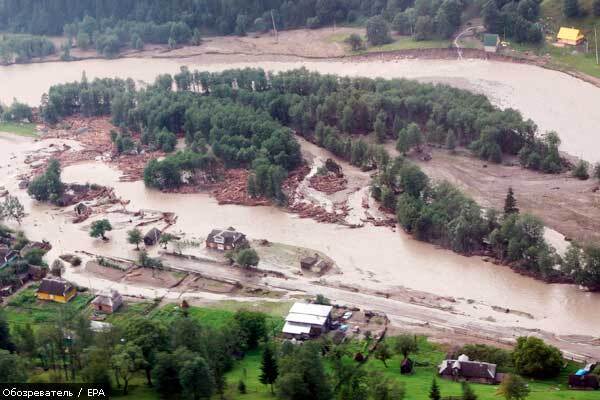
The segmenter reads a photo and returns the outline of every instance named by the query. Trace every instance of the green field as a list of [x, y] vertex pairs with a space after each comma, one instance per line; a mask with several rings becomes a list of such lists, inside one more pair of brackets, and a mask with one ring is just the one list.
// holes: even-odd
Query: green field
[[[403, 50], [421, 49], [444, 48], [451, 46], [451, 41], [447, 40], [431, 40], [417, 41], [408, 36], [404, 36], [394, 35], [392, 38], [394, 42], [379, 46], [368, 46], [365, 50], [361, 50], [356, 52], [352, 52], [348, 45], [348, 53], [356, 55], [377, 52], [389, 52]], [[345, 41], [349, 35], [345, 33], [332, 34], [327, 40], [334, 43], [345, 43]], [[366, 37], [362, 36], [364, 42], [366, 43]]]
[[0, 122], [0, 132], [6, 132], [16, 134], [21, 136], [36, 137], [39, 135], [36, 132], [36, 125], [32, 123], [24, 123], [4, 122]]

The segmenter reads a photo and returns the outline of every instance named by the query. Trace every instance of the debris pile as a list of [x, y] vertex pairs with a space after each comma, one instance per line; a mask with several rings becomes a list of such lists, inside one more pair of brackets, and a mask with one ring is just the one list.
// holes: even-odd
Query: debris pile
[[328, 195], [330, 195], [345, 189], [347, 188], [347, 179], [342, 176], [331, 173], [325, 175], [321, 175], [317, 174], [309, 178], [309, 186], [315, 189]]
[[268, 205], [272, 203], [269, 200], [263, 196], [255, 197], [251, 197], [248, 193], [247, 183], [250, 172], [244, 169], [231, 169], [225, 171], [224, 179], [219, 183], [213, 193], [219, 204], [234, 204], [251, 206]]
[[345, 218], [348, 214], [348, 207], [345, 205], [333, 212], [328, 211], [322, 207], [311, 203], [301, 202], [297, 202], [290, 206], [290, 210], [294, 213], [297, 213], [300, 218], [310, 218], [316, 220], [317, 222], [330, 223], [345, 223]]

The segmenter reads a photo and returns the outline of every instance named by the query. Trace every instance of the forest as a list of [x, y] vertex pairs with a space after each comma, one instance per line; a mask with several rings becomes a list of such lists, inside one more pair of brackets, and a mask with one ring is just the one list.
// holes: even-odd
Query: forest
[[375, 2], [363, 0], [303, 0], [299, 1], [267, 0], [244, 1], [218, 0], [181, 0], [173, 2], [162, 0], [143, 1], [87, 0], [82, 1], [64, 0], [39, 4], [32, 0], [1, 0], [0, 5], [0, 31], [41, 35], [66, 35], [69, 40], [64, 50], [63, 59], [70, 59], [70, 46], [74, 44], [84, 50], [92, 47], [105, 57], [115, 57], [124, 48], [143, 49], [145, 43], [166, 44], [171, 48], [186, 44], [199, 45], [204, 34], [245, 35], [249, 32], [267, 32], [275, 24], [279, 30], [298, 28], [315, 28], [336, 24], [355, 24], [366, 25], [368, 41], [373, 45], [380, 45], [391, 41], [389, 34], [391, 29], [403, 35], [410, 35], [416, 40], [452, 37], [461, 25], [463, 14], [467, 9], [470, 18], [481, 14], [488, 30], [519, 42], [540, 43], [543, 39], [543, 31], [539, 22], [539, 3], [534, 0], [510, 1], [490, 0], [486, 3], [454, 0], [383, 0]]

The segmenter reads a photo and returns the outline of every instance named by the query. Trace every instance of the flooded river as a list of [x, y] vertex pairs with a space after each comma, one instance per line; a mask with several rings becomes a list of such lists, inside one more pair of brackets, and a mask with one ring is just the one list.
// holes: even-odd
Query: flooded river
[[[382, 227], [369, 226], [361, 229], [349, 229], [338, 225], [320, 224], [271, 207], [220, 206], [206, 194], [165, 194], [146, 189], [142, 182], [126, 183], [118, 181], [118, 173], [100, 162], [67, 167], [63, 179], [68, 182], [89, 182], [113, 186], [119, 196], [130, 201], [129, 210], [148, 209], [176, 212], [179, 218], [174, 230], [186, 232], [189, 237], [204, 238], [213, 227], [233, 226], [255, 239], [260, 238], [319, 250], [334, 258], [343, 273], [326, 279], [348, 285], [358, 285], [381, 291], [404, 287], [459, 298], [470, 299], [531, 314], [533, 319], [523, 318], [518, 325], [564, 334], [598, 335], [600, 324], [600, 294], [586, 293], [571, 285], [549, 285], [515, 274], [507, 268], [483, 262], [479, 257], [463, 257], [414, 240], [407, 235]], [[497, 105], [515, 107], [534, 120], [544, 129], [557, 129], [563, 140], [563, 150], [593, 160], [599, 160], [597, 129], [600, 124], [600, 113], [595, 109], [600, 102], [600, 89], [565, 75], [531, 66], [470, 60], [455, 62], [424, 60], [358, 63], [326, 62], [262, 62], [258, 64], [216, 64], [202, 65], [184, 60], [121, 59], [110, 61], [92, 61], [22, 65], [0, 68], [0, 100], [6, 103], [14, 98], [38, 105], [40, 96], [54, 83], [77, 80], [85, 69], [89, 78], [105, 76], [131, 77], [137, 80], [151, 81], [158, 73], [177, 72], [181, 65], [213, 71], [237, 67], [258, 66], [271, 70], [282, 70], [304, 66], [320, 72], [370, 76], [417, 78], [421, 80], [447, 83], [488, 94]], [[66, 217], [50, 207], [32, 202], [24, 192], [16, 189], [16, 176], [25, 151], [42, 145], [25, 139], [0, 136], [0, 184], [20, 196], [29, 214], [23, 226], [33, 239], [49, 239], [53, 244], [52, 257], [63, 252], [81, 250], [131, 258], [136, 255], [125, 241], [125, 229], [120, 229], [118, 221], [110, 243], [91, 239], [87, 234], [88, 223], [75, 225]], [[582, 117], [573, 119], [574, 113]]]
[[448, 61], [444, 60], [415, 60], [354, 62], [330, 61], [261, 62], [205, 63], [202, 58], [178, 59], [142, 59], [128, 58], [113, 60], [90, 60], [66, 63], [57, 62], [0, 67], [0, 102], [9, 103], [15, 98], [37, 106], [41, 96], [52, 84], [79, 80], [84, 70], [88, 77], [130, 77], [136, 80], [152, 81], [158, 73], [177, 73], [181, 65], [188, 65], [192, 69], [218, 71], [229, 68], [248, 67], [261, 67], [268, 70], [277, 71], [303, 67], [320, 72], [354, 76], [393, 78], [411, 78], [423, 81], [444, 83], [482, 93], [489, 97], [493, 103], [501, 107], [514, 107], [537, 123], [541, 131], [558, 130], [562, 140], [561, 150], [594, 162], [600, 161], [600, 153], [595, 150], [600, 143], [600, 113], [597, 108], [600, 103], [600, 88], [565, 74], [529, 65], [477, 60]]

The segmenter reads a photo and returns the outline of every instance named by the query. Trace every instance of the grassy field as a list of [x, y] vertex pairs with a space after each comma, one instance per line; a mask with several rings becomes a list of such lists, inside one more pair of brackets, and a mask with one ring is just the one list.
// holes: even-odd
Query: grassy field
[[0, 122], [0, 132], [6, 132], [16, 134], [21, 136], [36, 137], [39, 135], [36, 132], [36, 125], [31, 123], [22, 123], [4, 122]]
[[[450, 40], [431, 40], [417, 41], [409, 36], [392, 35], [393, 42], [391, 43], [379, 46], [369, 46], [364, 50], [354, 52], [348, 47], [348, 53], [357, 55], [375, 52], [387, 52], [403, 50], [441, 48], [446, 48], [452, 45]], [[348, 36], [348, 34], [342, 33], [332, 34], [327, 40], [334, 43], [344, 43]], [[364, 42], [366, 43], [366, 37], [362, 36]]]
[[[427, 400], [429, 390], [432, 380], [437, 374], [437, 366], [444, 358], [445, 352], [438, 346], [429, 342], [422, 336], [419, 340], [419, 352], [411, 356], [412, 359], [428, 366], [416, 367], [414, 375], [404, 376], [399, 373], [401, 356], [396, 356], [391, 360], [387, 362], [387, 368], [379, 361], [371, 358], [363, 367], [367, 372], [378, 372], [385, 376], [403, 383], [406, 389], [406, 400]], [[235, 368], [227, 374], [229, 398], [255, 400], [273, 398], [268, 387], [261, 384], [259, 380], [261, 353], [257, 350], [247, 354], [243, 360], [236, 364]], [[528, 400], [593, 400], [598, 398], [598, 392], [568, 391], [565, 384], [568, 373], [574, 371], [578, 366], [570, 365], [558, 378], [548, 381], [533, 381], [529, 382], [531, 393]], [[480, 400], [491, 400], [500, 398], [496, 395], [497, 386], [473, 384], [472, 387]], [[437, 379], [443, 396], [461, 396], [461, 384], [450, 381]], [[248, 394], [242, 395], [236, 390], [239, 380], [244, 380]]]

